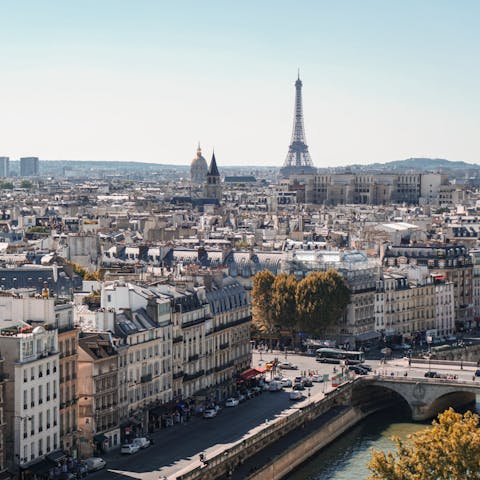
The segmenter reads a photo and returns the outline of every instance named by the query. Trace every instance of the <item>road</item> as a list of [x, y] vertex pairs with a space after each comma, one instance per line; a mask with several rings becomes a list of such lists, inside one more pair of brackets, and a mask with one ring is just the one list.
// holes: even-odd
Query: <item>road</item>
[[[287, 414], [293, 408], [298, 408], [310, 401], [318, 400], [323, 397], [323, 392], [332, 390], [331, 383], [314, 383], [310, 391], [311, 397], [297, 403], [289, 401], [289, 391], [271, 393], [266, 392], [233, 408], [223, 408], [217, 417], [211, 419], [193, 418], [186, 424], [179, 424], [154, 434], [154, 445], [133, 455], [122, 456], [116, 453], [106, 455], [107, 469], [88, 476], [93, 480], [132, 478], [146, 480], [157, 480], [163, 476], [175, 478], [174, 474], [199, 462], [199, 453], [204, 452], [207, 458], [241, 440], [265, 423], [279, 416]], [[264, 366], [266, 362], [272, 360], [276, 357], [281, 361], [289, 361], [298, 366], [298, 370], [282, 370], [282, 375], [293, 379], [299, 372], [312, 370], [319, 373], [332, 375], [334, 367], [339, 371], [339, 366], [317, 363], [315, 358], [288, 354], [285, 360], [285, 353], [253, 353], [252, 367]], [[382, 364], [378, 361], [367, 361], [375, 373], [389, 375], [404, 375], [406, 371], [408, 376], [423, 378], [429, 365], [409, 365], [407, 359], [398, 359]], [[462, 370], [458, 368], [440, 367], [435, 365], [430, 369], [441, 373], [458, 375], [459, 380], [472, 380], [475, 369], [466, 367]]]

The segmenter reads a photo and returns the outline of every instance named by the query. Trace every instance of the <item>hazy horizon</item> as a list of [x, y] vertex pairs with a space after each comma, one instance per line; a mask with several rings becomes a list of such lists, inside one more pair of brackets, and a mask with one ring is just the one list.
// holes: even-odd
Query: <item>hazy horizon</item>
[[476, 60], [480, 38], [480, 4], [472, 0], [433, 0], [396, 2], [392, 0], [292, 2], [268, 0], [260, 3], [249, 0], [236, 5], [215, 0], [170, 2], [147, 0], [114, 0], [73, 2], [27, 0], [1, 3], [0, 58], [3, 67], [0, 94], [2, 108], [0, 154], [15, 159], [26, 155], [52, 160], [131, 161], [188, 166], [200, 140], [205, 159], [209, 160], [214, 147], [219, 166], [257, 165], [281, 167], [286, 156], [293, 122], [294, 86], [298, 67], [302, 78], [306, 137], [315, 167], [319, 168], [357, 164], [381, 163], [414, 157], [443, 158], [475, 164], [480, 161], [480, 147], [477, 130], [480, 123], [480, 68]]

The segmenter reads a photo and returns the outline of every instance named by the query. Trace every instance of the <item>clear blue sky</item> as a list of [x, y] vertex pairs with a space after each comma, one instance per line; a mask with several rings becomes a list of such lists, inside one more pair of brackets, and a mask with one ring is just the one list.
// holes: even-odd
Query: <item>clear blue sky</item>
[[298, 67], [304, 84], [304, 108], [307, 142], [316, 167], [357, 163], [382, 162], [415, 156], [430, 156], [480, 163], [480, 1], [470, 0], [287, 0], [195, 0], [191, 1], [129, 0], [0, 0], [0, 154], [14, 158], [33, 154], [45, 159], [84, 159], [129, 160], [182, 164], [189, 164], [200, 139], [207, 160], [214, 146], [219, 165], [283, 165], [290, 138], [293, 118], [294, 85]]

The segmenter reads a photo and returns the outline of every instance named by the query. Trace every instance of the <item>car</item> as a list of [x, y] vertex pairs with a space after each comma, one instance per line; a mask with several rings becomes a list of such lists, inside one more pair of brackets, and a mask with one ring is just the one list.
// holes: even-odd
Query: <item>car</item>
[[315, 382], [320, 383], [324, 381], [324, 376], [322, 375], [318, 375], [316, 374], [311, 377], [312, 382]]
[[252, 389], [248, 389], [246, 395], [247, 399], [250, 399], [255, 397], [256, 396], [256, 392]]
[[352, 371], [358, 375], [367, 375], [369, 372], [365, 369], [358, 365], [351, 365], [347, 368], [351, 371]]
[[141, 448], [140, 445], [132, 443], [130, 444], [126, 444], [122, 445], [121, 449], [121, 453], [124, 454], [132, 454], [137, 453], [140, 449]]
[[225, 406], [228, 407], [235, 407], [239, 405], [239, 400], [235, 398], [231, 397], [232, 398], [228, 398], [225, 402]]
[[300, 383], [304, 384], [303, 383], [304, 378], [300, 376], [296, 376], [294, 379], [294, 384], [296, 383]]
[[362, 363], [362, 364], [358, 365], [365, 370], [368, 370], [366, 371], [370, 372], [372, 371], [372, 367], [370, 365]]
[[298, 390], [294, 390], [290, 392], [289, 396], [290, 400], [295, 401], [299, 401], [303, 399], [304, 398], [303, 394], [299, 391]]
[[279, 368], [284, 369], [294, 370], [298, 370], [298, 366], [290, 362], [282, 362], [278, 364]]
[[429, 378], [439, 378], [440, 376], [437, 372], [433, 371], [427, 371], [426, 373], [425, 371], [424, 377]]
[[302, 382], [303, 380], [303, 385], [306, 387], [311, 387], [313, 386], [312, 379], [309, 377], [303, 377]]
[[295, 384], [293, 386], [293, 390], [305, 390], [305, 386], [304, 386], [303, 382], [295, 382]]
[[106, 462], [103, 458], [99, 457], [90, 457], [85, 460], [85, 464], [87, 468], [88, 472], [92, 472], [100, 470], [106, 467]]
[[257, 395], [259, 395], [263, 391], [262, 387], [258, 386], [254, 386], [252, 389], [253, 392]]
[[145, 437], [138, 437], [140, 438], [135, 438], [132, 443], [135, 445], [137, 445], [141, 448], [144, 449], [149, 447], [151, 443], [150, 440]]
[[284, 388], [291, 388], [293, 384], [291, 379], [287, 378], [283, 378], [280, 380]]
[[238, 399], [239, 403], [241, 403], [245, 401], [247, 397], [246, 396], [245, 394], [241, 393], [237, 393], [235, 397], [236, 398]]
[[209, 418], [213, 418], [217, 415], [217, 411], [216, 410], [212, 408], [213, 409], [208, 409], [203, 412], [203, 418], [207, 419]]
[[477, 369], [475, 372], [475, 376], [478, 377], [480, 377], [480, 369]]

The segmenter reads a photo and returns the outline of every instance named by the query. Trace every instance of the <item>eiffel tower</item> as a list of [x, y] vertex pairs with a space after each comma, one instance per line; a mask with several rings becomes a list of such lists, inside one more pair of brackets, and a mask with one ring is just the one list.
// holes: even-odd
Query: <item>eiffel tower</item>
[[291, 141], [284, 164], [280, 171], [280, 176], [287, 177], [293, 174], [299, 174], [304, 173], [309, 174], [316, 173], [316, 169], [313, 165], [305, 138], [303, 114], [302, 95], [302, 83], [298, 73], [298, 77], [295, 83], [296, 94], [295, 99], [295, 104], [294, 121]]

